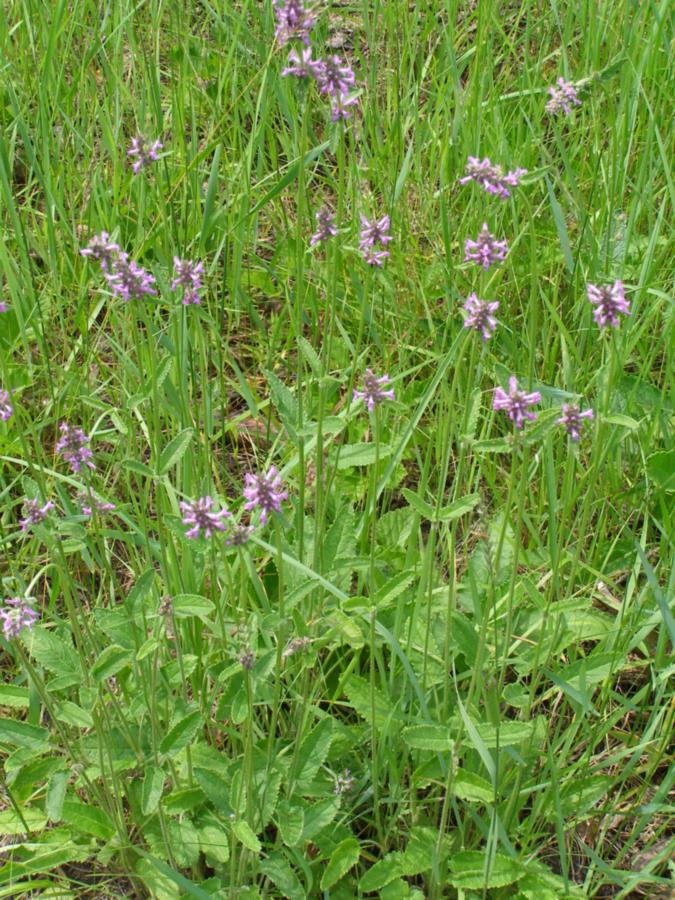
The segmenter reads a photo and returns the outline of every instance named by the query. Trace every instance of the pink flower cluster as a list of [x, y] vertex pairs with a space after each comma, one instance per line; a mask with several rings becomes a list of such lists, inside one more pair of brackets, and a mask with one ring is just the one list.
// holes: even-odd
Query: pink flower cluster
[[[111, 239], [107, 231], [103, 231], [99, 234], [93, 236], [85, 248], [79, 250], [82, 256], [99, 262], [102, 271], [114, 296], [120, 297], [122, 301], [139, 300], [147, 296], [157, 296], [154, 276], [132, 260], [126, 252], [121, 251], [119, 245]], [[201, 281], [204, 270], [203, 262], [173, 257], [174, 271], [170, 289], [175, 292], [182, 291], [182, 304], [187, 305], [201, 303], [200, 291], [203, 286]]]
[[492, 164], [489, 158], [481, 160], [476, 157], [469, 156], [466, 166], [466, 175], [459, 179], [461, 185], [474, 181], [490, 194], [497, 196], [505, 200], [511, 196], [511, 188], [518, 186], [523, 175], [527, 173], [526, 169], [519, 167], [512, 171], [505, 172], [501, 166]]
[[17, 597], [9, 597], [3, 599], [0, 608], [0, 620], [5, 639], [16, 638], [24, 630], [32, 629], [38, 617], [30, 599]]
[[358, 102], [358, 98], [351, 93], [356, 83], [355, 75], [351, 67], [336, 55], [330, 55], [324, 59], [314, 58], [310, 40], [310, 32], [317, 19], [313, 7], [309, 7], [301, 0], [274, 0], [275, 14], [277, 18], [276, 38], [282, 46], [292, 39], [299, 39], [305, 46], [298, 52], [294, 47], [289, 53], [287, 66], [282, 70], [281, 75], [314, 80], [317, 84], [320, 94], [329, 97], [331, 102], [331, 117], [334, 122], [349, 118], [352, 109]]
[[[260, 524], [264, 526], [272, 514], [281, 512], [281, 503], [289, 497], [280, 476], [275, 466], [271, 466], [266, 473], [246, 473], [244, 479], [243, 496], [244, 500], [243, 509], [247, 511], [260, 510]], [[215, 501], [213, 497], [206, 495], [194, 501], [180, 503], [180, 509], [183, 514], [182, 523], [188, 527], [186, 538], [198, 538], [203, 534], [207, 539], [217, 532], [224, 532], [226, 528], [226, 520], [233, 516], [225, 506], [218, 511], [214, 511]], [[226, 541], [227, 545], [240, 546], [247, 542], [254, 530], [254, 526], [240, 523], [233, 523]]]

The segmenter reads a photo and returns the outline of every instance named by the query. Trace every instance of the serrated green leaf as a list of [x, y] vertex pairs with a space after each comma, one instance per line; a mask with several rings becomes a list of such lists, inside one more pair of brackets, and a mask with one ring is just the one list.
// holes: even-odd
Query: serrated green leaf
[[224, 864], [228, 862], [230, 856], [229, 837], [227, 830], [214, 822], [213, 824], [208, 823], [197, 827], [200, 847], [205, 856], [220, 864]]
[[322, 373], [322, 366], [320, 358], [308, 340], [303, 335], [297, 335], [297, 342], [302, 355], [311, 368], [315, 376], [321, 377]]
[[283, 843], [289, 847], [295, 847], [300, 841], [303, 835], [304, 825], [305, 820], [303, 807], [297, 806], [293, 806], [286, 800], [282, 800], [278, 806], [276, 824], [279, 830]]
[[91, 675], [94, 681], [98, 682], [115, 675], [131, 663], [132, 655], [130, 651], [114, 644], [105, 648], [98, 657], [91, 668]]
[[552, 183], [545, 174], [544, 178], [547, 188], [550, 203], [566, 267], [570, 275], [574, 270], [574, 262], [564, 214], [562, 208], [555, 195]]
[[156, 477], [156, 473], [147, 465], [138, 460], [132, 459], [127, 459], [122, 462], [122, 467], [129, 471], [133, 472], [144, 477], [153, 479]]
[[43, 626], [36, 625], [31, 631], [25, 632], [24, 643], [31, 656], [42, 666], [55, 675], [70, 677], [74, 679], [73, 683], [78, 683], [82, 681], [82, 671], [77, 653], [71, 641], [64, 640]]
[[[180, 815], [194, 810], [206, 803], [207, 799], [206, 795], [201, 787], [191, 787], [193, 788], [174, 789], [169, 794], [162, 798], [162, 806], [165, 811], [172, 815]], [[212, 797], [208, 797], [210, 802]]]
[[151, 655], [156, 651], [160, 643], [159, 639], [154, 637], [150, 637], [140, 646], [136, 654], [136, 662], [139, 662]]
[[452, 793], [463, 800], [487, 803], [492, 803], [495, 798], [493, 789], [489, 782], [473, 772], [463, 769], [459, 769], [455, 774], [452, 784]]
[[[326, 624], [331, 627], [336, 636], [344, 643], [355, 649], [362, 647], [365, 643], [364, 635], [359, 621], [351, 617], [345, 612], [341, 610], [336, 610], [326, 619]], [[368, 607], [368, 602], [367, 598], [357, 598], [359, 606]], [[344, 605], [349, 607], [350, 602], [356, 598], [351, 598]]]
[[262, 369], [268, 383], [270, 390], [271, 400], [274, 407], [291, 440], [296, 441], [296, 428], [298, 420], [298, 407], [296, 398], [286, 385], [270, 370]]
[[304, 812], [304, 824], [302, 838], [305, 841], [311, 840], [321, 831], [333, 821], [339, 809], [339, 801], [337, 797], [330, 797], [312, 804], [305, 807]]
[[264, 875], [275, 884], [284, 897], [290, 900], [305, 900], [307, 895], [300, 882], [297, 876], [288, 863], [279, 853], [269, 858], [260, 862], [259, 866]]
[[633, 431], [637, 430], [639, 427], [639, 422], [627, 415], [621, 414], [612, 414], [604, 417], [603, 421], [608, 424], [615, 424]]
[[71, 701], [65, 700], [58, 705], [55, 715], [56, 719], [67, 724], [82, 728], [92, 728], [94, 725], [93, 719], [90, 713]]
[[144, 815], [149, 815], [155, 812], [158, 807], [164, 786], [165, 774], [162, 768], [151, 766], [147, 768], [144, 778], [141, 799], [141, 808]]
[[408, 877], [412, 877], [430, 870], [436, 849], [438, 834], [433, 828], [418, 826], [412, 829], [405, 851], [400, 856], [399, 863], [402, 874]]
[[85, 803], [74, 797], [66, 797], [62, 806], [62, 820], [78, 831], [92, 835], [103, 840], [109, 840], [115, 832], [114, 826], [107, 813], [100, 807]]
[[0, 720], [0, 743], [23, 748], [37, 752], [45, 750], [49, 747], [49, 731], [44, 727], [32, 725], [27, 722], [6, 718]]
[[[72, 842], [66, 846], [54, 848], [50, 847], [37, 849], [29, 858], [21, 861], [12, 859], [5, 865], [0, 868], [0, 884], [11, 882], [15, 885], [19, 884], [18, 879], [37, 873], [41, 874], [74, 861], [82, 862], [91, 856], [91, 850], [86, 847], [77, 846]], [[20, 896], [14, 893], [13, 897]]]
[[202, 716], [200, 710], [195, 710], [183, 718], [173, 726], [161, 742], [159, 748], [161, 753], [167, 756], [174, 756], [190, 744], [197, 734], [202, 724]]
[[360, 444], [344, 445], [339, 448], [339, 456], [337, 459], [337, 469], [342, 470], [353, 467], [367, 466], [375, 463], [376, 457], [380, 460], [388, 458], [392, 452], [392, 447], [389, 445], [380, 445], [378, 451], [374, 443], [358, 443]]
[[377, 591], [373, 598], [372, 603], [378, 610], [382, 609], [389, 605], [399, 596], [406, 591], [418, 575], [414, 572], [409, 571], [405, 571], [396, 575], [392, 578]]
[[0, 811], [0, 833], [4, 836], [24, 834], [27, 829], [33, 832], [41, 831], [47, 823], [47, 815], [41, 810], [30, 807], [25, 807], [21, 809], [22, 816], [19, 816], [14, 809], [10, 808]]
[[403, 730], [402, 735], [405, 742], [413, 749], [429, 750], [438, 752], [451, 751], [453, 744], [448, 729], [442, 726], [432, 724], [426, 725], [422, 724], [408, 727]]
[[446, 506], [442, 507], [439, 513], [439, 521], [452, 521], [472, 511], [480, 503], [480, 494], [474, 493], [458, 499]]
[[339, 843], [335, 848], [323, 873], [320, 884], [322, 890], [327, 890], [339, 881], [351, 868], [357, 864], [360, 856], [360, 846], [358, 842], [354, 837], [350, 837]]
[[46, 810], [50, 821], [55, 823], [60, 821], [62, 817], [62, 812], [69, 778], [69, 774], [65, 771], [59, 770], [52, 773], [47, 786], [46, 805]]
[[452, 521], [473, 510], [480, 501], [480, 495], [475, 493], [458, 499], [452, 503], [437, 510], [435, 506], [427, 503], [416, 494], [405, 487], [402, 492], [411, 507], [426, 520], [432, 522]]
[[564, 785], [561, 791], [559, 813], [552, 809], [548, 810], [547, 817], [551, 821], [556, 814], [561, 814], [567, 817], [578, 817], [587, 813], [606, 797], [607, 793], [611, 790], [613, 782], [611, 776], [594, 775], [586, 777], [574, 777], [569, 783]]
[[213, 602], [202, 596], [190, 594], [179, 594], [173, 598], [172, 607], [174, 615], [178, 618], [187, 618], [192, 616], [196, 616], [206, 623], [210, 624], [209, 616], [215, 609]]
[[371, 866], [359, 880], [359, 887], [360, 891], [365, 893], [378, 891], [402, 875], [401, 862], [401, 853], [389, 853], [372, 866]]
[[258, 838], [248, 823], [244, 820], [238, 820], [232, 825], [232, 830], [237, 839], [248, 849], [255, 853], [260, 853], [262, 846]]
[[[372, 725], [372, 718], [373, 710], [371, 702], [371, 692], [369, 683], [358, 675], [351, 675], [346, 681], [344, 687], [345, 692], [356, 712]], [[406, 721], [404, 716], [395, 709], [394, 704], [387, 699], [377, 688], [374, 692], [374, 701], [375, 723], [378, 728], [382, 728], [391, 721], [397, 722]]]
[[425, 900], [425, 895], [419, 890], [415, 888], [411, 888], [408, 882], [401, 878], [399, 878], [384, 886], [379, 893], [379, 900]]
[[232, 812], [229, 795], [229, 786], [225, 779], [225, 773], [216, 772], [210, 769], [194, 767], [194, 776], [200, 786], [213, 805], [224, 814], [229, 816]]
[[450, 857], [450, 870], [449, 881], [454, 887], [464, 889], [492, 889], [506, 886], [518, 880], [523, 874], [523, 868], [517, 861], [497, 853], [487, 871], [488, 857], [484, 851], [461, 851]]
[[178, 819], [169, 818], [165, 820], [165, 826], [168, 832], [168, 841], [177, 864], [183, 868], [188, 868], [196, 863], [199, 857], [200, 847], [200, 840], [197, 830], [189, 817], [184, 816]]
[[145, 570], [139, 577], [126, 598], [126, 603], [127, 609], [131, 609], [134, 616], [138, 613], [141, 604], [152, 588], [156, 575], [155, 569], [151, 567]]
[[668, 492], [675, 492], [675, 449], [671, 449], [653, 454], [647, 460], [647, 473], [650, 480], [661, 490]]
[[492, 453], [510, 453], [514, 446], [509, 442], [502, 438], [495, 438], [476, 441], [472, 443], [472, 451], [479, 454]]
[[[163, 877], [157, 884], [157, 896], [167, 900], [187, 896], [192, 897], [196, 900], [213, 900], [212, 894], [208, 893], [181, 874], [173, 869], [163, 861], [155, 857], [139, 847], [134, 851], [145, 858], [141, 862], [146, 862], [156, 869]], [[181, 890], [174, 893], [167, 891], [166, 879]], [[144, 880], [148, 877], [142, 866], [137, 865], [136, 869]]]
[[166, 474], [169, 470], [181, 460], [186, 451], [193, 436], [193, 429], [187, 428], [178, 433], [166, 446], [161, 452], [158, 467], [158, 473], [162, 475]]
[[12, 684], [0, 684], [0, 706], [15, 708], [27, 708], [29, 704], [29, 692], [28, 688]]
[[477, 732], [486, 747], [491, 748], [513, 746], [531, 740], [533, 735], [534, 723], [508, 721], [500, 724], [499, 728], [487, 723], [474, 723]]
[[297, 788], [299, 792], [313, 780], [328, 754], [333, 737], [333, 720], [329, 717], [322, 719], [302, 742], [298, 756], [296, 770], [296, 778]]

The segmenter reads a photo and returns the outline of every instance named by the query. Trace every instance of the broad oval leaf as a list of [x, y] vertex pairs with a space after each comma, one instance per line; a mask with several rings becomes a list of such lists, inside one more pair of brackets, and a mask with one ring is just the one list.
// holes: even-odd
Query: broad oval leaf
[[182, 431], [171, 440], [162, 451], [160, 457], [158, 470], [160, 475], [166, 474], [174, 465], [178, 463], [185, 453], [193, 435], [193, 431], [190, 427]]
[[364, 443], [345, 445], [340, 448], [337, 460], [337, 468], [340, 470], [353, 467], [366, 466], [374, 464], [377, 458], [381, 460], [388, 458], [392, 452], [392, 447], [389, 445], [380, 445], [378, 449], [374, 443]]
[[12, 746], [39, 752], [47, 749], [49, 745], [49, 731], [45, 728], [9, 718], [0, 719], [0, 742]]
[[259, 853], [262, 848], [260, 841], [249, 825], [245, 820], [240, 820], [235, 822], [232, 828], [234, 834], [240, 842], [248, 849], [255, 853]]
[[452, 793], [461, 799], [474, 802], [491, 803], [495, 800], [494, 790], [488, 781], [471, 771], [460, 769], [455, 774], [452, 784]]
[[349, 837], [338, 844], [333, 851], [329, 861], [323, 873], [320, 884], [322, 890], [327, 890], [339, 881], [351, 868], [357, 864], [360, 854], [360, 846], [355, 837]]
[[484, 851], [460, 851], [450, 858], [450, 882], [455, 888], [470, 889], [489, 889], [507, 886], [518, 880], [523, 874], [523, 867], [515, 860], [497, 853], [488, 868], [488, 857]]
[[202, 723], [202, 716], [200, 710], [195, 710], [176, 723], [164, 738], [160, 744], [160, 752], [167, 756], [173, 756], [189, 745], [196, 735]]
[[195, 616], [210, 624], [208, 616], [214, 611], [215, 607], [212, 601], [200, 595], [186, 594], [181, 594], [174, 597], [172, 603], [173, 614], [178, 618], [186, 618]]
[[46, 806], [46, 812], [51, 822], [57, 822], [61, 820], [64, 801], [69, 777], [69, 773], [63, 770], [59, 770], [51, 774], [47, 787]]
[[403, 739], [413, 749], [429, 750], [438, 752], [451, 751], [453, 744], [448, 729], [440, 725], [426, 724], [407, 727], [402, 732]]
[[91, 675], [94, 681], [100, 681], [115, 675], [131, 663], [132, 656], [130, 651], [114, 644], [105, 648], [95, 661], [91, 669]]
[[142, 789], [141, 804], [142, 811], [144, 815], [149, 815], [155, 812], [158, 807], [164, 785], [165, 775], [163, 770], [158, 767], [150, 766], [146, 771]]

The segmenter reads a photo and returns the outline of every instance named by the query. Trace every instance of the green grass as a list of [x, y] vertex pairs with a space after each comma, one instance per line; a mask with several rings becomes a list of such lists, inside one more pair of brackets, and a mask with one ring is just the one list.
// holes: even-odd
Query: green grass
[[[668, 2], [345, 2], [323, 11], [312, 35], [317, 55], [340, 52], [357, 72], [361, 110], [344, 126], [331, 124], [326, 100], [281, 75], [287, 50], [276, 47], [270, 2], [6, 0], [0, 9], [0, 301], [0, 389], [11, 390], [14, 415], [0, 426], [1, 597], [33, 596], [41, 622], [2, 647], [0, 834], [0, 897], [442, 898], [656, 897], [669, 895], [673, 776], [668, 755], [673, 724], [672, 329], [671, 20]], [[275, 464], [290, 492], [282, 511], [241, 548], [186, 538], [178, 503], [211, 493], [240, 517], [243, 477]], [[103, 228], [157, 279], [158, 298], [122, 304], [79, 250]], [[506, 203], [459, 181], [470, 154], [529, 171]], [[537, 420], [517, 439], [491, 396], [512, 374], [542, 397]], [[615, 332], [597, 330], [585, 288], [622, 279], [633, 311]], [[365, 265], [358, 252], [358, 214], [392, 216], [391, 257], [380, 271]], [[511, 248], [504, 264], [487, 272], [462, 262], [464, 240], [485, 222]], [[74, 474], [54, 450], [62, 420], [89, 433], [97, 471]], [[203, 305], [183, 307], [170, 289], [173, 255], [205, 261]], [[486, 345], [463, 327], [461, 304], [473, 292], [500, 301], [498, 330]], [[366, 368], [391, 374], [397, 398], [371, 414], [350, 399]], [[546, 88], [562, 75], [581, 84], [582, 104], [570, 118], [545, 116]], [[134, 177], [125, 151], [137, 130], [164, 143], [163, 158]], [[592, 406], [596, 417], [576, 447], [556, 423], [562, 402]], [[341, 234], [323, 247], [308, 249], [316, 211], [324, 202], [334, 207]], [[22, 505], [31, 497], [57, 504], [45, 523], [22, 533]], [[74, 500], [83, 488], [117, 508], [88, 522]], [[334, 793], [345, 768], [351, 772], [352, 790]]]

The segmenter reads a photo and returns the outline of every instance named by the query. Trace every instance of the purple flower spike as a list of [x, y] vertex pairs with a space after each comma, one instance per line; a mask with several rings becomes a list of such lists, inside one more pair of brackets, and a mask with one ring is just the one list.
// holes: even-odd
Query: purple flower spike
[[517, 380], [515, 376], [511, 376], [509, 380], [509, 393], [507, 394], [501, 387], [497, 387], [494, 392], [493, 409], [506, 411], [518, 430], [523, 428], [525, 420], [535, 420], [537, 416], [526, 408], [541, 402], [541, 396], [539, 392], [528, 393], [518, 390]]
[[616, 280], [613, 285], [606, 285], [598, 287], [592, 284], [587, 284], [587, 293], [589, 301], [596, 307], [592, 313], [597, 325], [602, 329], [609, 326], [618, 328], [619, 324], [618, 314], [630, 316], [630, 306], [625, 297], [623, 284], [620, 280]]
[[579, 406], [568, 404], [564, 404], [562, 408], [562, 417], [555, 422], [563, 426], [574, 442], [579, 442], [584, 419], [593, 420], [594, 414], [591, 408], [581, 411]]
[[492, 164], [488, 157], [481, 161], [476, 157], [469, 156], [466, 166], [466, 175], [459, 179], [461, 184], [465, 184], [471, 181], [475, 181], [489, 193], [506, 199], [510, 196], [509, 188], [518, 186], [523, 175], [527, 173], [527, 169], [521, 168], [504, 173], [502, 166]]
[[394, 238], [388, 234], [390, 226], [390, 218], [387, 214], [379, 220], [371, 222], [362, 214], [360, 217], [361, 222], [360, 245], [361, 249], [372, 247], [378, 242], [385, 245]]
[[79, 473], [83, 465], [93, 470], [95, 466], [92, 460], [93, 455], [88, 446], [89, 438], [80, 428], [72, 427], [63, 422], [60, 426], [61, 437], [56, 445], [55, 451], [61, 454], [70, 465], [73, 473]]
[[4, 313], [9, 311], [9, 306], [6, 302], [2, 301], [0, 301], [0, 313]]
[[335, 55], [326, 58], [323, 62], [319, 73], [317, 77], [320, 93], [336, 98], [348, 94], [349, 90], [355, 85], [355, 74], [349, 65], [345, 65], [339, 56]]
[[119, 245], [109, 240], [109, 235], [107, 231], [103, 231], [98, 235], [93, 236], [86, 247], [80, 250], [80, 254], [84, 257], [99, 261], [103, 271], [108, 272], [120, 251]]
[[295, 48], [290, 51], [288, 58], [289, 65], [281, 71], [282, 78], [290, 75], [301, 78], [313, 78], [318, 81], [323, 71], [324, 64], [321, 59], [313, 59], [313, 52], [311, 47], [302, 48], [299, 55]]
[[388, 251], [372, 249], [365, 249], [363, 252], [363, 258], [368, 265], [382, 267], [385, 259], [389, 257], [390, 255]]
[[13, 413], [13, 407], [10, 401], [10, 393], [4, 390], [0, 390], [0, 420], [7, 422]]
[[345, 768], [343, 772], [337, 775], [334, 790], [334, 794], [339, 795], [353, 791], [354, 779], [348, 768]]
[[317, 229], [310, 239], [310, 246], [313, 246], [320, 242], [324, 242], [337, 235], [337, 229], [335, 226], [335, 213], [327, 207], [322, 207], [316, 214]]
[[566, 115], [572, 114], [572, 107], [581, 105], [581, 101], [577, 94], [574, 83], [565, 81], [562, 77], [557, 80], [557, 87], [549, 87], [548, 92], [551, 98], [547, 103], [545, 109], [550, 114], [556, 114], [561, 111]]
[[271, 466], [266, 474], [246, 474], [243, 495], [246, 501], [244, 505], [244, 510], [261, 509], [260, 520], [263, 526], [272, 512], [281, 512], [281, 502], [288, 498], [288, 494], [283, 488], [283, 483], [275, 466]]
[[242, 546], [247, 543], [251, 536], [255, 531], [254, 526], [250, 525], [237, 524], [233, 526], [228, 537], [225, 540], [226, 545], [231, 546]]
[[363, 390], [354, 389], [353, 394], [353, 401], [363, 399], [366, 403], [369, 412], [373, 411], [375, 407], [386, 400], [395, 400], [394, 389], [382, 389], [391, 383], [390, 376], [386, 374], [379, 377], [375, 375], [371, 369], [366, 369], [364, 376]]
[[89, 492], [80, 492], [76, 498], [80, 507], [81, 514], [90, 519], [95, 514], [102, 514], [115, 510], [115, 504], [99, 499]]
[[205, 538], [210, 538], [214, 531], [225, 531], [225, 524], [222, 520], [231, 516], [230, 512], [225, 508], [218, 512], [210, 512], [215, 502], [211, 496], [204, 496], [190, 503], [181, 502], [179, 506], [183, 514], [182, 524], [192, 527], [185, 533], [187, 538], [198, 538], [203, 529]]
[[152, 162], [157, 161], [159, 152], [163, 147], [162, 143], [158, 140], [151, 142], [141, 135], [138, 135], [132, 139], [130, 148], [127, 152], [127, 155], [134, 158], [132, 165], [134, 174], [138, 174], [142, 168]]
[[34, 499], [27, 499], [24, 505], [23, 512], [24, 517], [20, 522], [21, 530], [25, 532], [29, 530], [32, 526], [42, 523], [47, 517], [48, 512], [55, 507], [55, 503], [49, 501], [41, 507], [38, 500]]
[[16, 637], [25, 629], [31, 630], [38, 618], [37, 612], [33, 608], [31, 600], [17, 597], [10, 597], [3, 600], [0, 609], [0, 615], [4, 636], [8, 640]]
[[105, 276], [113, 294], [119, 296], [125, 303], [133, 299], [141, 299], [145, 296], [158, 294], [153, 286], [155, 282], [154, 276], [149, 273], [132, 260], [130, 260], [127, 253], [121, 253], [113, 262], [113, 269], [111, 273], [106, 272]]
[[248, 647], [240, 656], [239, 661], [241, 666], [245, 669], [250, 671], [254, 668], [255, 664], [255, 656], [252, 650]]
[[188, 305], [192, 304], [197, 305], [201, 304], [201, 299], [198, 293], [202, 286], [201, 279], [203, 272], [203, 262], [196, 263], [189, 260], [182, 260], [178, 257], [174, 257], [174, 278], [171, 285], [171, 289], [175, 291], [181, 287], [183, 288], [183, 304]]
[[499, 301], [489, 301], [478, 298], [476, 294], [472, 293], [464, 303], [463, 308], [468, 314], [464, 322], [464, 327], [473, 329], [481, 334], [483, 341], [487, 341], [494, 332], [498, 323], [492, 314], [499, 308]]
[[275, 35], [279, 45], [283, 46], [293, 39], [298, 39], [308, 46], [310, 32], [316, 22], [316, 18], [311, 9], [307, 8], [303, 0], [273, 0], [274, 11], [277, 22]]
[[358, 105], [358, 96], [349, 96], [345, 94], [338, 94], [332, 98], [331, 109], [331, 118], [333, 122], [338, 122], [340, 119], [345, 120], [349, 119], [351, 115], [351, 107]]
[[[360, 248], [365, 259], [368, 264], [381, 266], [385, 258], [390, 255], [385, 246], [394, 238], [388, 234], [390, 226], [390, 218], [387, 214], [378, 220], [369, 221], [365, 216], [361, 215]], [[381, 244], [383, 249], [376, 248], [376, 244]]]
[[485, 222], [475, 241], [467, 238], [465, 244], [465, 262], [472, 261], [478, 263], [487, 271], [491, 265], [501, 262], [505, 259], [508, 249], [508, 241], [499, 241], [491, 234]]

